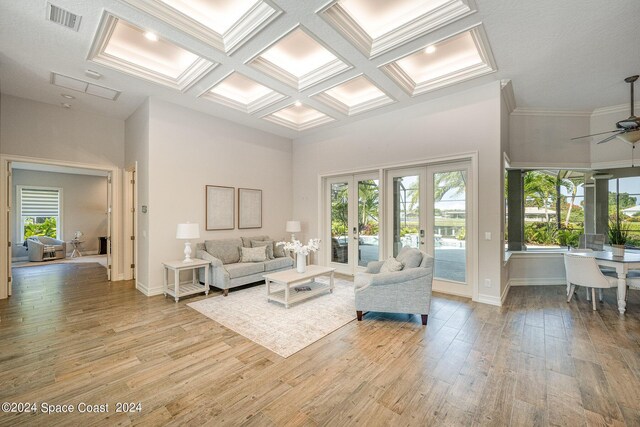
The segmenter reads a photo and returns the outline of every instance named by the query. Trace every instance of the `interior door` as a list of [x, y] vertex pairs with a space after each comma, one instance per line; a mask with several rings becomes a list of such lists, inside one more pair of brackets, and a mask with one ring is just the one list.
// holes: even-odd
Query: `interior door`
[[426, 242], [425, 238], [426, 232], [426, 171], [424, 167], [418, 168], [389, 170], [387, 174], [387, 186], [386, 190], [387, 198], [386, 232], [387, 238], [387, 254], [395, 257], [403, 246], [409, 246], [426, 251]]
[[427, 167], [427, 187], [428, 209], [431, 214], [427, 226], [427, 252], [434, 256], [434, 272], [433, 289], [441, 292], [469, 297], [473, 294], [469, 273], [471, 240], [473, 235], [471, 228], [471, 211], [470, 183], [471, 175], [469, 162], [462, 162]]
[[112, 277], [112, 262], [111, 245], [112, 223], [112, 200], [113, 196], [112, 183], [112, 176], [110, 172], [107, 177], [107, 246], [107, 279], [110, 281]]
[[6, 196], [6, 230], [8, 242], [6, 265], [8, 282], [7, 289], [7, 295], [12, 296], [12, 246], [13, 246], [12, 242], [15, 235], [15, 231], [13, 234], [10, 226], [10, 221], [13, 209], [12, 200], [12, 162], [7, 162], [7, 187], [5, 192]]

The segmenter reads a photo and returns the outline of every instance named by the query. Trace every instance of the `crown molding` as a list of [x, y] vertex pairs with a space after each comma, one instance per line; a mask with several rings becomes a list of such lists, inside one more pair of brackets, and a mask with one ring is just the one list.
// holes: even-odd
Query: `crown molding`
[[511, 116], [544, 116], [567, 117], [591, 117], [591, 111], [579, 111], [569, 110], [551, 109], [518, 107], [512, 111]]
[[436, 44], [444, 40], [450, 39], [466, 32], [470, 32], [475, 45], [482, 62], [476, 65], [457, 70], [434, 79], [419, 83], [415, 82], [401, 67], [397, 65], [397, 61], [424, 49], [424, 46], [379, 67], [384, 72], [409, 95], [413, 97], [419, 95], [498, 71], [497, 67], [489, 46], [488, 40], [482, 24], [481, 23], [451, 35], [443, 39], [431, 44]]
[[[253, 57], [246, 62], [248, 64], [268, 75], [286, 84], [299, 91], [304, 90], [354, 67], [348, 63], [311, 32], [301, 25], [298, 25], [288, 31]], [[300, 77], [295, 76], [279, 66], [263, 58], [262, 54], [278, 43], [288, 35], [299, 29], [301, 30], [334, 56], [334, 60]]]
[[[117, 23], [121, 18], [105, 10], [102, 16], [87, 57], [89, 61], [103, 65], [134, 76], [184, 92], [188, 90], [202, 78], [219, 65], [218, 64], [200, 57], [183, 72], [177, 78], [173, 78], [114, 56], [105, 53], [106, 47], [112, 35]], [[183, 49], [188, 50], [181, 46], [179, 46]]]
[[476, 12], [477, 8], [474, 0], [450, 0], [434, 10], [424, 14], [378, 37], [372, 38], [349, 14], [337, 1], [330, 3], [327, 7], [320, 11], [320, 16], [350, 41], [353, 45], [370, 59], [374, 58], [399, 46]]
[[281, 14], [282, 10], [263, 1], [258, 1], [224, 34], [219, 33], [187, 15], [158, 0], [119, 0], [169, 24], [179, 30], [204, 42], [218, 50], [225, 53], [230, 53], [234, 51]]
[[323, 124], [331, 122], [335, 120], [334, 118], [322, 113], [324, 116], [318, 118], [301, 124], [298, 124], [274, 115], [274, 113], [261, 117], [264, 119], [271, 122], [300, 132]]
[[[630, 114], [630, 104], [621, 104], [607, 107], [602, 107], [594, 109], [590, 116], [594, 117], [616, 113], [623, 113]], [[634, 103], [634, 109], [640, 109], [640, 103]]]

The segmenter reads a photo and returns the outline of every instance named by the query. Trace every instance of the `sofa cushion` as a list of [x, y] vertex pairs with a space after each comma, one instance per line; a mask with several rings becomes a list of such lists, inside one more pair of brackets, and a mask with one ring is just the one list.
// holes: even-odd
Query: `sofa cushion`
[[264, 272], [264, 263], [252, 263], [238, 263], [226, 265], [224, 267], [229, 274], [230, 279], [248, 276], [257, 273]]
[[260, 246], [262, 247], [250, 248], [246, 248], [244, 247], [240, 248], [241, 252], [241, 257], [240, 262], [244, 263], [249, 262], [263, 262], [268, 260], [267, 255], [267, 246]]
[[269, 236], [265, 235], [258, 235], [260, 236], [242, 237], [241, 236], [242, 242], [242, 246], [245, 247], [250, 248], [251, 246], [251, 241], [259, 241], [270, 240]]
[[276, 258], [272, 260], [269, 260], [264, 263], [266, 272], [271, 271], [277, 270], [289, 267], [289, 268], [293, 266], [293, 259], [289, 257], [283, 257], [281, 258]]
[[284, 249], [283, 245], [278, 245], [277, 242], [274, 242], [274, 256], [275, 258], [279, 258], [286, 257], [287, 255]]
[[251, 246], [252, 248], [261, 247], [266, 247], [266, 251], [267, 259], [274, 259], [274, 242], [271, 240], [265, 240], [263, 241], [251, 241]]
[[404, 269], [414, 268], [419, 267], [422, 261], [422, 253], [418, 249], [405, 246], [400, 251], [396, 259], [404, 265]]
[[402, 263], [394, 258], [390, 257], [383, 264], [380, 269], [380, 273], [384, 273], [401, 271], [404, 267]]
[[227, 239], [209, 240], [205, 241], [206, 252], [219, 259], [225, 264], [237, 263], [240, 259], [240, 252], [239, 248], [242, 247], [242, 241], [239, 237], [234, 239]]

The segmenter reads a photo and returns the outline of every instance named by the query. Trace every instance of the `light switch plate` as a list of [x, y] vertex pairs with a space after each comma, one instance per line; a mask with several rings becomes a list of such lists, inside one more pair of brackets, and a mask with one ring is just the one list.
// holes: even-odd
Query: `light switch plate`
[[485, 232], [485, 240], [491, 240], [492, 236], [491, 238], [491, 232]]

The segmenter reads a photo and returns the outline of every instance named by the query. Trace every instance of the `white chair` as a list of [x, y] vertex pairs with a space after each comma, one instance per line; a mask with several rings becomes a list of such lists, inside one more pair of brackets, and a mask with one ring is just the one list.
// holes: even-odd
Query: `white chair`
[[594, 258], [577, 253], [565, 253], [564, 259], [568, 289], [567, 294], [567, 302], [571, 301], [576, 285], [591, 288], [591, 297], [594, 311], [596, 310], [595, 291], [596, 288], [600, 290], [600, 300], [602, 299], [601, 294], [601, 289], [615, 287], [617, 287], [617, 278], [604, 275], [599, 268]]

